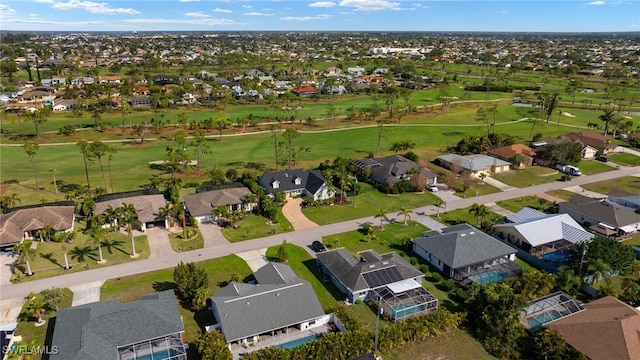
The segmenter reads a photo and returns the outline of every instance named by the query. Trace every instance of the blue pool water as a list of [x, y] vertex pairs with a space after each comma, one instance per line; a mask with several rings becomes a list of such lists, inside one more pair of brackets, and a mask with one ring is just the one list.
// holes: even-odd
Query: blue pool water
[[482, 273], [471, 276], [470, 279], [475, 282], [479, 284], [487, 284], [496, 282], [501, 281], [508, 277], [506, 273], [492, 272], [488, 272], [486, 273]]
[[540, 329], [544, 325], [547, 323], [560, 318], [563, 316], [561, 314], [555, 311], [551, 311], [553, 312], [547, 312], [529, 319], [528, 321], [531, 328], [536, 329]]
[[137, 360], [152, 360], [150, 359], [157, 360], [165, 360], [170, 358], [171, 356], [168, 351], [161, 351], [153, 354], [153, 357], [150, 355], [141, 356], [137, 357]]
[[414, 303], [412, 304], [402, 304], [391, 308], [391, 317], [395, 319], [401, 319], [424, 311], [425, 309], [424, 305], [418, 306]]
[[311, 341], [315, 341], [316, 340], [322, 336], [322, 334], [314, 334], [310, 336], [309, 336], [299, 339], [282, 344], [278, 345], [277, 347], [286, 349], [290, 349], [298, 347], [304, 345], [309, 342]]
[[560, 250], [556, 250], [556, 251], [548, 253], [542, 255], [542, 258], [556, 264], [563, 264], [568, 262], [567, 256], [564, 251]]

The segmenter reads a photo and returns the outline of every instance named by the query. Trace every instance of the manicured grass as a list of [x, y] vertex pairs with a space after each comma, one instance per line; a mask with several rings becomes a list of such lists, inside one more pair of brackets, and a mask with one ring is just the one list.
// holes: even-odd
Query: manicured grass
[[68, 244], [68, 257], [69, 265], [73, 268], [64, 271], [65, 262], [60, 243], [46, 241], [33, 243], [38, 245], [36, 249], [38, 255], [30, 264], [34, 275], [29, 277], [25, 266], [19, 265], [15, 267], [12, 282], [36, 280], [68, 273], [98, 268], [107, 268], [112, 265], [133, 261], [143, 260], [149, 257], [150, 251], [146, 235], [135, 236], [134, 240], [136, 248], [136, 252], [139, 256], [133, 259], [129, 257], [132, 253], [131, 244], [128, 235], [124, 232], [110, 232], [111, 243], [103, 242], [102, 249], [103, 257], [107, 262], [103, 264], [98, 264], [99, 256], [97, 247], [92, 248], [89, 237], [78, 231], [73, 244]]
[[350, 197], [351, 203], [343, 205], [319, 206], [315, 206], [303, 208], [303, 212], [308, 218], [316, 223], [321, 225], [376, 215], [381, 209], [387, 213], [397, 213], [402, 206], [409, 208], [421, 207], [435, 203], [436, 197], [432, 194], [428, 192], [420, 193], [406, 193], [395, 195], [388, 195], [380, 192], [369, 184], [363, 183], [357, 195]]
[[611, 162], [624, 166], [636, 166], [640, 165], [640, 157], [630, 153], [612, 153], [607, 155]]
[[[34, 346], [44, 346], [47, 334], [47, 332], [51, 332], [55, 324], [56, 316], [56, 311], [45, 314], [44, 319], [48, 322], [42, 326], [35, 326], [35, 320], [31, 314], [27, 314], [25, 310], [26, 306], [26, 302], [22, 309], [15, 334], [17, 336], [21, 336], [23, 342], [31, 346], [31, 341]], [[62, 296], [61, 300], [57, 305], [59, 309], [67, 308], [71, 306], [73, 298], [73, 292], [67, 288], [60, 289]], [[41, 359], [40, 354], [33, 354], [28, 358], [34, 360]]]
[[497, 205], [513, 212], [516, 213], [525, 207], [529, 207], [537, 210], [542, 212], [546, 212], [554, 204], [545, 199], [534, 196], [527, 196], [523, 197], [500, 201], [496, 202]]
[[[364, 241], [365, 235], [360, 231], [352, 231], [323, 237], [322, 242], [330, 248], [344, 247], [354, 254], [358, 252], [371, 249], [381, 254], [401, 250], [407, 240], [420, 236], [429, 229], [421, 224], [415, 222], [409, 221], [407, 227], [400, 223], [384, 224], [384, 231], [379, 233], [379, 239], [376, 241]], [[378, 226], [379, 222], [374, 225]]]
[[169, 237], [171, 244], [173, 250], [177, 252], [192, 251], [190, 250], [200, 249], [204, 247], [204, 239], [197, 227], [189, 227], [189, 229], [195, 230], [197, 235], [195, 237], [185, 240], [182, 237], [182, 232], [178, 233], [170, 233]]
[[616, 188], [627, 191], [633, 193], [638, 193], [640, 190], [640, 178], [638, 177], [629, 176], [615, 179], [607, 180], [595, 183], [587, 184], [581, 186], [588, 190], [597, 192], [602, 194], [606, 194], [613, 189]]
[[636, 247], [640, 247], [640, 233], [636, 232], [637, 233], [632, 234], [630, 239], [624, 240], [624, 244], [630, 245]]
[[494, 174], [490, 175], [497, 180], [511, 186], [519, 188], [555, 181], [562, 175], [556, 170], [550, 168], [538, 166], [530, 166], [532, 167], [527, 167], [521, 170], [512, 170], [507, 172]]
[[599, 161], [593, 160], [584, 160], [579, 163], [579, 168], [584, 175], [592, 175], [615, 170], [615, 168]]
[[[173, 280], [173, 269], [166, 269], [108, 280], [101, 288], [101, 300], [120, 298], [124, 303], [139, 300], [142, 295], [175, 288]], [[250, 268], [242, 259], [234, 255], [221, 258], [209, 260], [197, 263], [198, 267], [205, 269], [209, 276], [209, 288], [212, 294], [228, 283], [234, 275], [239, 275], [241, 279], [248, 279], [252, 274]], [[199, 332], [204, 331], [204, 326], [215, 323], [211, 311], [206, 310], [195, 311], [185, 308], [181, 304], [180, 309], [184, 324], [187, 341], [193, 341], [197, 336]]]
[[[440, 222], [448, 226], [463, 223], [467, 223], [471, 225], [476, 226], [478, 222], [474, 215], [469, 212], [470, 207], [466, 207], [468, 208], [459, 209], [442, 213], [440, 213], [440, 218], [435, 215], [430, 216], [435, 220]], [[485, 218], [486, 221], [500, 220], [504, 217], [489, 210], [488, 209], [488, 214]]]
[[263, 237], [292, 231], [293, 229], [289, 222], [282, 216], [281, 209], [278, 212], [278, 224], [271, 224], [268, 219], [262, 216], [253, 214], [246, 216], [243, 220], [239, 221], [236, 228], [227, 227], [221, 228], [221, 230], [225, 238], [231, 242], [234, 242]]
[[[344, 296], [331, 282], [323, 282], [324, 276], [317, 266], [314, 258], [304, 249], [296, 245], [286, 244], [286, 250], [288, 255], [286, 264], [289, 265], [300, 278], [308, 281], [311, 285], [322, 307], [326, 311], [335, 305], [337, 301], [343, 300]], [[271, 261], [277, 261], [278, 257], [278, 252], [280, 245], [267, 248], [267, 258]]]
[[430, 338], [420, 342], [408, 343], [401, 347], [397, 347], [381, 356], [386, 360], [488, 360], [496, 358], [487, 353], [480, 343], [464, 328], [459, 328], [433, 338]]
[[548, 194], [568, 201], [575, 193], [565, 190], [553, 190], [548, 192], [546, 193]]

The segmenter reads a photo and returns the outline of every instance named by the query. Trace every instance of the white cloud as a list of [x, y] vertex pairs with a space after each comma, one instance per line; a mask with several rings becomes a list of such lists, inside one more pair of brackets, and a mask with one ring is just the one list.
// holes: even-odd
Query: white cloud
[[337, 5], [335, 2], [327, 1], [318, 1], [320, 2], [316, 2], [309, 4], [310, 7], [325, 8], [329, 8], [333, 7]]
[[274, 14], [258, 12], [248, 12], [250, 13], [245, 13], [242, 15], [249, 16], [273, 16]]
[[178, 0], [181, 2], [198, 2], [201, 0]]
[[8, 6], [9, 5], [4, 4], [0, 4], [0, 12], [5, 13], [15, 13], [15, 10]]
[[108, 14], [139, 14], [140, 12], [134, 9], [130, 8], [112, 8], [106, 3], [101, 3], [89, 1], [71, 0], [65, 3], [63, 2], [53, 4], [51, 8], [58, 10], [84, 10], [91, 13]]
[[127, 23], [150, 24], [175, 24], [198, 25], [217, 26], [228, 25], [232, 25], [237, 24], [235, 21], [227, 19], [220, 19], [211, 17], [209, 18], [185, 19], [176, 19], [154, 18], [125, 19], [121, 21]]
[[54, 3], [54, 0], [35, 0], [35, 2], [40, 3]]
[[249, 9], [253, 7], [250, 5], [242, 5], [243, 8], [246, 8]]
[[601, 6], [606, 4], [605, 1], [597, 0], [599, 1], [593, 1], [589, 3], [586, 4], [588, 5], [597, 6]]
[[361, 11], [368, 11], [391, 10], [399, 10], [401, 4], [397, 2], [392, 2], [384, 0], [344, 0], [340, 2], [340, 6], [353, 7]]
[[500, 14], [508, 14], [508, 12], [506, 11], [501, 11]]
[[226, 9], [217, 8], [213, 10], [214, 12], [225, 13], [230, 13], [233, 11]]
[[299, 22], [317, 20], [326, 20], [331, 18], [331, 15], [325, 14], [319, 14], [321, 15], [311, 16], [305, 16], [299, 17], [291, 16], [283, 17], [279, 18], [279, 20], [284, 21], [297, 21]]
[[188, 12], [184, 14], [186, 15], [184, 16], [190, 17], [205, 18], [209, 18], [212, 16], [203, 13], [201, 12]]

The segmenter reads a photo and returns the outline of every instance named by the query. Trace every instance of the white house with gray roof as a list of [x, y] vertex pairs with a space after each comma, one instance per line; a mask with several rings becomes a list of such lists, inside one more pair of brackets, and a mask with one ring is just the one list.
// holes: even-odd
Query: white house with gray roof
[[313, 197], [315, 201], [324, 200], [334, 197], [335, 193], [329, 190], [324, 178], [319, 170], [309, 170], [294, 169], [274, 172], [266, 172], [260, 177], [258, 182], [265, 190], [266, 194], [272, 194], [278, 191], [282, 191], [288, 196], [308, 196]]
[[508, 223], [495, 225], [494, 229], [501, 238], [521, 248], [526, 251], [536, 255], [542, 255], [546, 253], [569, 248], [578, 243], [591, 241], [595, 235], [587, 231], [572, 218], [567, 214], [545, 214], [529, 207], [525, 207], [517, 213], [507, 217]]
[[323, 328], [330, 322], [332, 316], [325, 313], [309, 282], [298, 277], [288, 265], [277, 263], [269, 263], [254, 273], [256, 284], [232, 282], [211, 296], [212, 310], [219, 329], [224, 335], [227, 343], [253, 344], [258, 342], [261, 336], [273, 336], [279, 333], [288, 333], [292, 327], [301, 331], [313, 328]]
[[576, 193], [569, 201], [559, 203], [559, 212], [569, 214], [573, 219], [587, 227], [606, 236], [619, 236], [636, 232], [640, 227], [640, 215], [629, 208], [610, 201], [590, 198]]
[[229, 212], [237, 211], [250, 212], [257, 204], [254, 202], [245, 202], [245, 196], [252, 194], [248, 188], [244, 187], [237, 187], [210, 191], [198, 192], [194, 194], [184, 196], [183, 201], [190, 215], [202, 223], [212, 222], [214, 220], [210, 211], [219, 206], [225, 206]]
[[499, 159], [491, 156], [481, 154], [469, 155], [448, 154], [437, 157], [438, 162], [444, 167], [451, 170], [467, 170], [474, 174], [478, 174], [483, 173], [487, 174], [494, 173], [499, 173], [509, 171], [511, 163]]
[[147, 359], [187, 360], [187, 354], [184, 333], [184, 327], [173, 289], [143, 296], [140, 301], [123, 304], [120, 299], [101, 301], [59, 310], [56, 317], [51, 344], [51, 348], [58, 350], [48, 357], [52, 360], [98, 360], [111, 359], [124, 360]]
[[480, 230], [468, 224], [464, 223], [445, 228], [440, 231], [433, 230], [425, 233], [423, 237], [412, 239], [413, 251], [418, 255], [433, 265], [447, 277], [462, 285], [474, 282], [484, 284], [503, 280], [504, 278], [513, 276], [519, 272], [520, 268], [515, 262], [516, 249], [486, 234]]

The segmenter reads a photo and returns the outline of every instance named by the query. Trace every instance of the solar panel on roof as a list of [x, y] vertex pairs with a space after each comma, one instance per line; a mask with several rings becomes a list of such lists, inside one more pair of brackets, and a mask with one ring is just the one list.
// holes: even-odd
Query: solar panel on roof
[[398, 269], [395, 266], [391, 267], [380, 269], [365, 273], [362, 274], [365, 280], [370, 288], [374, 288], [391, 283], [403, 280], [403, 278]]

